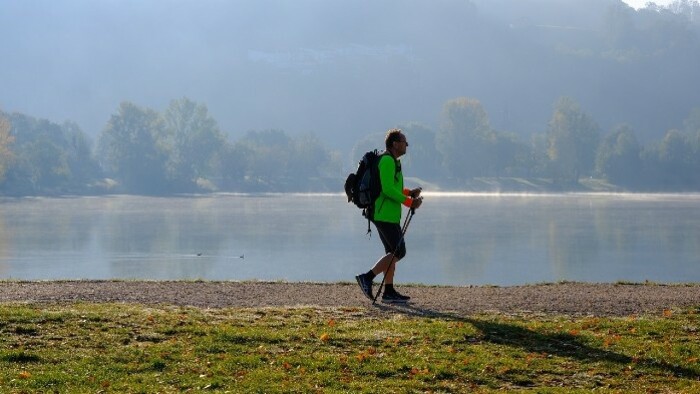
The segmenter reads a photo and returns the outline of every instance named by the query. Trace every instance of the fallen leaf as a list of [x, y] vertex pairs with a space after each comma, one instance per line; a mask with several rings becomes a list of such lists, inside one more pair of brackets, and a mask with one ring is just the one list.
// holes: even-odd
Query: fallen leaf
[[27, 379], [31, 378], [32, 374], [30, 372], [26, 371], [23, 371], [19, 373], [18, 377], [21, 379]]
[[319, 339], [324, 342], [326, 342], [330, 340], [330, 335], [327, 333], [323, 333], [320, 337]]

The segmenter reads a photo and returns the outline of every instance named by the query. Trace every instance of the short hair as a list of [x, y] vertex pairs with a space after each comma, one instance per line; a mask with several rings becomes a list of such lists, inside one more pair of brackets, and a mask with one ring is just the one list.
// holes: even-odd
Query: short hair
[[396, 142], [401, 140], [402, 132], [402, 130], [398, 128], [395, 128], [388, 130], [386, 135], [385, 142], [385, 146], [387, 150], [391, 148], [393, 146], [393, 142]]

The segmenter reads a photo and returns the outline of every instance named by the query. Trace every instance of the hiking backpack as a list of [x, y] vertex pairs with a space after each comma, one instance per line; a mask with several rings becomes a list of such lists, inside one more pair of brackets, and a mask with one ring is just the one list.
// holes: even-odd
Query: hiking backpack
[[374, 203], [381, 193], [381, 183], [379, 177], [379, 173], [378, 164], [381, 157], [384, 153], [381, 154], [375, 149], [364, 154], [358, 165], [356, 172], [349, 174], [345, 182], [345, 190], [348, 202], [352, 202], [359, 208], [363, 210], [362, 213], [368, 220], [368, 233], [370, 233], [369, 222], [373, 217], [374, 209]]

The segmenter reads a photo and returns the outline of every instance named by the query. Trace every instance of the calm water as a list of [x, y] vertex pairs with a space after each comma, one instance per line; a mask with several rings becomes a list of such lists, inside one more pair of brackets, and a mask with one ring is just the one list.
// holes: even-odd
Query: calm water
[[[0, 199], [0, 279], [172, 279], [334, 281], [354, 281], [354, 274], [366, 271], [383, 251], [376, 231], [370, 240], [366, 235], [366, 220], [340, 195], [219, 195], [175, 198], [153, 198], [132, 196]], [[486, 284], [507, 285], [557, 281], [613, 282], [617, 281], [700, 282], [700, 195], [604, 195], [590, 194], [521, 196], [517, 195], [427, 194], [424, 204], [412, 220], [407, 234], [408, 256], [398, 266], [397, 281], [450, 285]]]

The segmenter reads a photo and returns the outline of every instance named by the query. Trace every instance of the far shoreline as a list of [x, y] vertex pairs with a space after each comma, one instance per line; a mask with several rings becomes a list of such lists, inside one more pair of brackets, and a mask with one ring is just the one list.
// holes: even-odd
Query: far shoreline
[[[551, 179], [541, 178], [497, 177], [479, 177], [457, 182], [444, 182], [436, 183], [415, 177], [405, 177], [407, 184], [423, 187], [425, 193], [454, 194], [542, 195], [559, 194], [640, 194], [659, 195], [700, 194], [700, 190], [676, 188], [662, 189], [634, 189], [612, 184], [603, 179], [595, 178], [582, 178], [576, 183], [558, 183]], [[14, 192], [0, 193], [0, 198], [55, 198], [88, 197], [131, 196], [162, 198], [195, 196], [200, 197], [223, 195], [257, 196], [266, 195], [344, 195], [342, 188], [342, 180], [329, 178], [319, 187], [300, 188], [280, 187], [269, 185], [265, 187], [253, 187], [236, 190], [202, 189], [187, 191], [163, 193], [135, 193], [113, 186], [102, 188], [45, 191], [37, 194]]]

